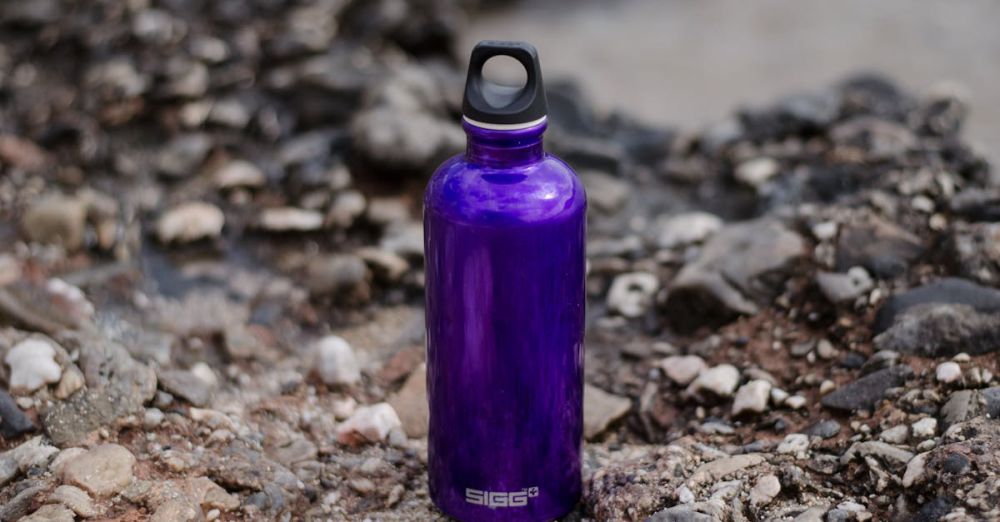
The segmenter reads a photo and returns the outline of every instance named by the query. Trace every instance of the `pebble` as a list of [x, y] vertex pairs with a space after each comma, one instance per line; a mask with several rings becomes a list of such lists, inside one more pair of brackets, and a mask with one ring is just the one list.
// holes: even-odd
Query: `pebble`
[[625, 415], [631, 409], [632, 403], [630, 399], [612, 394], [589, 384], [585, 384], [583, 396], [584, 408], [584, 435], [586, 439], [592, 439], [606, 430], [608, 426]]
[[350, 445], [356, 445], [368, 442], [379, 442], [384, 440], [394, 428], [402, 429], [402, 423], [392, 406], [384, 402], [369, 406], [359, 407], [344, 423], [337, 427], [336, 436], [338, 442]]
[[87, 492], [74, 486], [68, 485], [59, 485], [48, 498], [48, 502], [58, 503], [63, 505], [70, 509], [81, 517], [86, 518], [96, 517], [99, 514]]
[[42, 437], [34, 437], [9, 450], [0, 453], [0, 487], [4, 486], [20, 473], [32, 468], [45, 466], [49, 461], [60, 450], [44, 443]]
[[308, 210], [291, 207], [265, 208], [260, 214], [257, 224], [262, 229], [273, 232], [303, 232], [320, 230], [324, 224], [324, 217], [322, 213], [312, 210]]
[[659, 366], [670, 380], [681, 386], [686, 386], [692, 382], [707, 366], [702, 358], [695, 355], [685, 355], [681, 356], [670, 356], [665, 358], [660, 361]]
[[755, 413], [761, 413], [767, 410], [769, 395], [772, 387], [771, 383], [764, 380], [753, 380], [739, 387], [736, 393], [732, 408], [732, 415], [737, 416], [748, 412]]
[[0, 388], [0, 435], [8, 439], [13, 439], [19, 436], [30, 432], [35, 429], [34, 423], [20, 408], [15, 400], [4, 390]]
[[148, 430], [151, 430], [157, 427], [163, 422], [165, 415], [159, 408], [147, 408], [143, 415], [143, 427]]
[[96, 497], [107, 497], [117, 494], [127, 487], [133, 480], [133, 468], [136, 462], [135, 457], [125, 448], [116, 444], [106, 444], [97, 447], [67, 462], [62, 470], [63, 479], [66, 483], [80, 487]]
[[885, 442], [893, 444], [903, 444], [909, 439], [909, 428], [905, 425], [898, 425], [891, 428], [886, 429], [879, 434], [879, 439]]
[[706, 391], [714, 394], [720, 397], [727, 397], [732, 396], [739, 382], [740, 376], [739, 370], [734, 366], [727, 364], [723, 364], [708, 369], [700, 373], [687, 389], [688, 393], [695, 394]]
[[962, 376], [962, 371], [960, 366], [956, 362], [948, 361], [938, 365], [936, 369], [935, 374], [937, 381], [944, 383], [951, 383], [959, 380]]
[[850, 302], [863, 295], [874, 287], [874, 283], [867, 271], [862, 267], [856, 266], [851, 268], [845, 273], [818, 272], [816, 278], [817, 283], [825, 297], [831, 302], [835, 304]]
[[26, 211], [20, 225], [28, 240], [36, 242], [61, 246], [68, 251], [74, 251], [83, 247], [86, 229], [87, 205], [83, 198], [65, 196], [61, 195], [54, 195], [45, 197], [32, 204]]
[[53, 504], [50, 504], [39, 507], [35, 512], [28, 516], [20, 518], [20, 522], [73, 522], [75, 518], [74, 512], [64, 506]]
[[315, 357], [314, 361], [316, 373], [325, 384], [332, 385], [353, 384], [361, 379], [360, 367], [353, 350], [346, 340], [336, 335], [329, 335], [316, 342], [314, 348]]
[[841, 429], [841, 424], [834, 420], [823, 420], [815, 423], [803, 431], [803, 433], [809, 436], [815, 436], [824, 439], [828, 439], [837, 435]]
[[936, 435], [938, 422], [936, 418], [931, 417], [927, 417], [916, 422], [911, 425], [912, 432], [914, 437], [922, 439], [926, 439]]
[[780, 166], [778, 162], [772, 158], [766, 157], [760, 157], [740, 163], [736, 168], [734, 175], [737, 180], [751, 187], [759, 187], [778, 174], [780, 170]]
[[778, 454], [793, 454], [800, 455], [805, 453], [810, 448], [810, 440], [808, 435], [802, 434], [788, 434], [778, 446], [776, 450]]
[[181, 135], [169, 141], [161, 151], [156, 161], [157, 168], [160, 173], [172, 177], [186, 177], [194, 174], [201, 165], [212, 146], [211, 138], [205, 134], [195, 133]]
[[771, 401], [775, 406], [779, 406], [783, 404], [790, 396], [790, 394], [784, 390], [773, 386], [770, 392], [770, 397]]
[[653, 274], [645, 272], [633, 272], [619, 275], [614, 279], [608, 292], [607, 303], [610, 310], [631, 318], [639, 317], [646, 313], [652, 304], [655, 295], [660, 286], [658, 278]]
[[653, 228], [656, 232], [655, 241], [659, 248], [668, 249], [701, 242], [722, 228], [724, 220], [713, 214], [697, 211], [661, 217]]
[[884, 396], [888, 389], [902, 385], [908, 376], [912, 374], [912, 369], [907, 366], [901, 365], [879, 370], [864, 376], [822, 397], [821, 402], [823, 406], [834, 409], [850, 411], [860, 409], [869, 409], [875, 406]]
[[225, 222], [224, 214], [219, 208], [211, 204], [203, 202], [190, 202], [179, 205], [165, 212], [156, 222], [156, 233], [161, 242], [168, 243], [176, 242], [181, 243], [195, 241], [201, 239], [218, 237], [221, 233]]
[[327, 256], [318, 256], [310, 259], [306, 267], [307, 286], [313, 294], [326, 295], [331, 295], [348, 299], [355, 298], [364, 301], [369, 298], [371, 274], [364, 260], [356, 254], [334, 254]]
[[360, 216], [364, 214], [366, 207], [366, 201], [365, 197], [361, 192], [354, 190], [348, 190], [337, 194], [334, 199], [327, 214], [327, 219], [332, 226], [344, 229], [351, 227]]
[[18, 343], [7, 352], [4, 361], [10, 369], [9, 386], [11, 391], [21, 393], [31, 393], [46, 385], [59, 382], [62, 375], [62, 368], [55, 360], [56, 350], [49, 341], [37, 338], [29, 338]]
[[920, 483], [925, 479], [926, 467], [926, 462], [928, 457], [928, 453], [920, 453], [908, 461], [902, 479], [902, 487], [908, 488]]
[[778, 477], [772, 474], [768, 474], [760, 477], [750, 491], [749, 498], [751, 505], [756, 506], [763, 506], [768, 504], [781, 492], [781, 485]]
[[216, 186], [221, 189], [228, 189], [244, 187], [260, 187], [266, 184], [266, 177], [263, 171], [253, 163], [245, 160], [233, 160], [228, 162], [215, 171], [213, 175], [213, 180]]
[[176, 397], [180, 397], [195, 406], [202, 407], [209, 405], [216, 387], [215, 383], [204, 378], [189, 370], [173, 369], [166, 369], [157, 371], [158, 383], [162, 388]]

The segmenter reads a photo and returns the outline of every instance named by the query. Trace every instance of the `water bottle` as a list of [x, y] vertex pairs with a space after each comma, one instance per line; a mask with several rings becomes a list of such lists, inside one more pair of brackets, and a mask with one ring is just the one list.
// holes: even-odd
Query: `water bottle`
[[[569, 165], [542, 150], [547, 108], [537, 50], [526, 42], [483, 41], [472, 50], [463, 103], [463, 126], [467, 136], [467, 152], [445, 162], [434, 174], [424, 193], [424, 227], [426, 284], [427, 384], [430, 410], [428, 480], [432, 499], [442, 511], [462, 521], [542, 521], [555, 519], [573, 509], [581, 493], [583, 346], [585, 302], [585, 190]], [[497, 55], [515, 58], [527, 71], [524, 87], [503, 86], [483, 78], [484, 63]]]

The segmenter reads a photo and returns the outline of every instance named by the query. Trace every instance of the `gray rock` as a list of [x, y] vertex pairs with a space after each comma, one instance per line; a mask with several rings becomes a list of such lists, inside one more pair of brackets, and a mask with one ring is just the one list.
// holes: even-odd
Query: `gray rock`
[[611, 394], [589, 384], [584, 385], [584, 435], [586, 439], [591, 439], [602, 433], [612, 423], [625, 415], [630, 410], [632, 403], [628, 398]]
[[364, 214], [367, 203], [365, 197], [361, 192], [354, 190], [347, 190], [336, 195], [327, 215], [327, 219], [331, 225], [340, 228], [348, 228], [352, 226], [357, 219]]
[[705, 212], [696, 211], [673, 215], [666, 215], [660, 216], [651, 228], [654, 243], [660, 248], [674, 248], [704, 241], [723, 227], [723, 220], [716, 215]]
[[982, 415], [988, 415], [994, 419], [1000, 418], [1000, 387], [992, 387], [980, 390], [961, 390], [953, 392], [940, 411], [940, 418], [946, 428], [955, 424], [965, 422]]
[[316, 459], [318, 452], [316, 445], [305, 438], [296, 438], [289, 442], [280, 446], [272, 448], [268, 453], [270, 457], [288, 468], [292, 468], [295, 464]]
[[895, 351], [932, 357], [949, 357], [961, 353], [979, 355], [1000, 350], [1000, 313], [985, 314], [977, 312], [973, 307], [963, 304], [924, 304], [907, 309], [905, 313], [898, 315], [890, 328], [875, 337], [874, 342], [879, 349]]
[[7, 522], [17, 521], [28, 515], [32, 507], [36, 505], [36, 500], [42, 493], [48, 489], [47, 485], [36, 482], [27, 482], [21, 490], [4, 503], [0, 505], [0, 521]]
[[908, 268], [909, 264], [924, 252], [924, 248], [919, 238], [891, 223], [871, 216], [867, 222], [859, 224], [846, 224], [841, 229], [837, 244], [836, 263], [837, 271], [846, 271], [855, 266], [862, 266], [878, 277], [889, 278], [900, 275]]
[[894, 322], [896, 317], [908, 309], [918, 305], [933, 303], [969, 305], [981, 313], [991, 313], [1000, 312], [1000, 289], [979, 285], [969, 280], [958, 278], [944, 278], [928, 284], [894, 295], [886, 301], [878, 313], [875, 324], [875, 332], [880, 333], [889, 328]]
[[33, 467], [45, 466], [48, 462], [59, 450], [44, 443], [41, 437], [35, 437], [7, 451], [0, 453], [0, 489], [12, 480], [20, 473], [24, 472]]
[[686, 391], [691, 394], [702, 394], [706, 392], [718, 397], [731, 397], [739, 384], [740, 376], [739, 370], [734, 366], [727, 364], [721, 364], [701, 372], [689, 386]]
[[613, 213], [621, 209], [627, 200], [630, 190], [630, 185], [623, 180], [599, 171], [588, 170], [580, 173], [580, 178], [586, 189], [588, 196], [588, 203], [592, 204], [597, 210], [609, 213]]
[[90, 496], [83, 490], [74, 486], [68, 485], [61, 485], [55, 489], [47, 501], [61, 504], [74, 512], [81, 517], [86, 518], [96, 517], [99, 514]]
[[42, 506], [30, 515], [20, 519], [20, 522], [75, 522], [75, 515], [69, 508], [59, 505], [50, 504]]
[[714, 317], [756, 313], [758, 308], [753, 299], [765, 299], [773, 296], [787, 277], [787, 265], [804, 253], [805, 244], [801, 237], [776, 221], [761, 219], [728, 225], [711, 237], [704, 246], [698, 258], [684, 267], [670, 284], [667, 302], [668, 311], [678, 325], [691, 329]]
[[80, 355], [78, 365], [86, 380], [87, 388], [62, 401], [55, 402], [42, 411], [41, 416], [46, 432], [56, 445], [62, 447], [79, 444], [92, 431], [121, 417], [143, 411], [145, 403], [153, 398], [156, 392], [156, 376], [152, 369], [135, 361], [124, 347], [101, 337], [90, 334], [72, 334], [66, 333], [58, 341], [69, 351], [78, 350]]
[[166, 391], [185, 400], [194, 406], [203, 407], [209, 405], [216, 387], [213, 383], [209, 382], [189, 370], [171, 369], [162, 369], [157, 371], [157, 376], [161, 387]]
[[825, 297], [834, 304], [838, 304], [853, 301], [874, 287], [874, 284], [866, 270], [861, 267], [853, 267], [845, 273], [818, 272], [816, 278], [817, 283]]
[[752, 506], [761, 506], [769, 504], [781, 491], [781, 485], [778, 477], [772, 474], [768, 474], [760, 477], [751, 490], [749, 494], [749, 499]]
[[885, 395], [886, 391], [890, 388], [901, 386], [912, 373], [912, 369], [907, 366], [895, 366], [868, 374], [824, 396], [821, 400], [821, 404], [825, 407], [838, 410], [851, 411], [862, 409], [872, 409]]
[[732, 415], [737, 416], [746, 413], [762, 413], [767, 410], [768, 402], [772, 386], [770, 382], [758, 379], [750, 381], [739, 388], [736, 393], [732, 408]]
[[87, 202], [82, 198], [54, 195], [40, 199], [35, 202], [27, 209], [21, 222], [21, 227], [28, 240], [41, 243], [58, 245], [69, 251], [79, 250], [83, 245], [86, 228], [87, 210]]
[[333, 255], [315, 257], [309, 261], [306, 267], [306, 282], [312, 294], [319, 295], [330, 295], [347, 300], [365, 301], [369, 298], [371, 274], [364, 260], [358, 256], [350, 254], [335, 254]]
[[157, 221], [155, 229], [159, 240], [164, 243], [181, 242], [189, 242], [201, 239], [219, 237], [225, 222], [225, 216], [219, 208], [211, 204], [197, 201], [190, 201], [172, 208], [163, 213]]
[[359, 153], [373, 163], [387, 169], [418, 169], [430, 166], [436, 160], [461, 150], [465, 142], [465, 135], [458, 126], [448, 121], [423, 111], [408, 111], [390, 107], [381, 106], [359, 112], [351, 124], [352, 143]]
[[65, 482], [79, 487], [99, 498], [115, 495], [127, 487], [133, 481], [133, 468], [136, 462], [135, 457], [125, 448], [116, 444], [104, 444], [88, 451], [84, 454], [73, 459], [66, 463], [62, 470], [62, 474]]
[[0, 435], [7, 439], [13, 439], [23, 434], [28, 433], [34, 430], [35, 426], [31, 419], [21, 411], [12, 397], [4, 390], [0, 389]]
[[670, 356], [663, 359], [659, 365], [669, 379], [680, 386], [686, 386], [692, 382], [707, 366], [702, 358], [694, 355], [687, 355], [685, 356]]
[[951, 251], [952, 262], [956, 265], [959, 275], [975, 280], [986, 285], [996, 286], [1000, 281], [1000, 223], [977, 223], [969, 225], [956, 227], [949, 238], [948, 247]]
[[969, 187], [952, 197], [949, 202], [952, 212], [969, 219], [983, 221], [1000, 221], [1000, 188]]
[[646, 522], [712, 522], [720, 520], [710, 514], [703, 513], [696, 511], [694, 507], [690, 505], [678, 505], [659, 511], [646, 519]]
[[824, 439], [828, 439], [837, 435], [841, 429], [841, 425], [837, 421], [828, 419], [816, 422], [806, 429], [801, 433], [811, 436], [815, 436]]
[[855, 442], [840, 458], [841, 465], [845, 465], [857, 457], [876, 457], [896, 472], [902, 472], [906, 465], [915, 455], [911, 452], [880, 441]]

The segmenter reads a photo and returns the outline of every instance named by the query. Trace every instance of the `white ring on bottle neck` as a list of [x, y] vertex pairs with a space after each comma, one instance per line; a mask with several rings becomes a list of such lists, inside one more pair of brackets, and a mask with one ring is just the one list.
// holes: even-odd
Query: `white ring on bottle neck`
[[463, 115], [463, 120], [471, 125], [481, 128], [491, 130], [497, 130], [508, 131], [525, 129], [536, 126], [546, 121], [547, 116], [543, 116], [536, 120], [524, 123], [506, 124], [498, 124], [481, 122], [473, 120]]

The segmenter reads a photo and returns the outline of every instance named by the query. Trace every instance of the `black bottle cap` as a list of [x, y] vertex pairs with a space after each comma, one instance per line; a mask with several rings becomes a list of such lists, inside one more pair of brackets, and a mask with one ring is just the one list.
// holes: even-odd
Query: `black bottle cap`
[[[463, 103], [463, 113], [466, 119], [472, 122], [490, 125], [517, 125], [534, 123], [546, 116], [547, 106], [537, 50], [530, 44], [523, 42], [493, 41], [480, 41], [472, 51], [468, 70]], [[526, 69], [526, 81], [524, 87], [514, 87], [497, 84], [486, 80], [483, 75], [483, 69], [486, 62], [496, 56], [507, 56], [515, 59]]]

